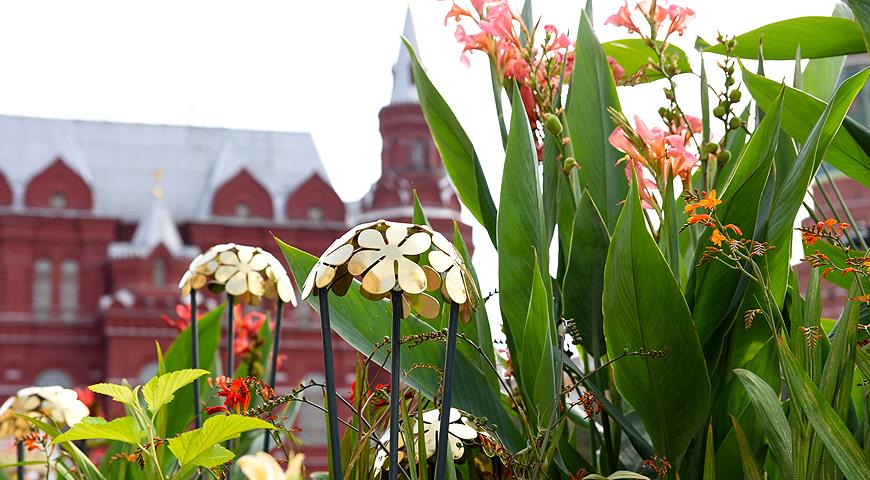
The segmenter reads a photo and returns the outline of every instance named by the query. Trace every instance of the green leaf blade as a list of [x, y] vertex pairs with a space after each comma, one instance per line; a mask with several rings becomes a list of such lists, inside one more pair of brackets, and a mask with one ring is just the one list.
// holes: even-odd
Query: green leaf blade
[[[809, 16], [788, 19], [772, 23], [736, 36], [737, 46], [733, 54], [741, 58], [755, 59], [758, 54], [757, 48], [763, 37], [764, 56], [765, 60], [794, 60], [799, 45], [802, 58], [809, 59], [862, 53], [867, 51], [860, 26], [856, 22], [842, 18], [818, 16]], [[724, 45], [717, 44], [706, 49], [707, 52], [724, 54]]]

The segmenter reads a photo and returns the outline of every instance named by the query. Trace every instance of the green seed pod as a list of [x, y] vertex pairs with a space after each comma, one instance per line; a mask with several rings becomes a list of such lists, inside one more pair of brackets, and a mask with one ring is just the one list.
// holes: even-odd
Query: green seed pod
[[564, 160], [563, 165], [563, 171], [568, 172], [572, 169], [578, 166], [577, 162], [576, 161], [573, 157], [568, 157]]
[[658, 115], [659, 113], [660, 117], [665, 119], [668, 118], [669, 114], [669, 113], [668, 109], [664, 107], [660, 107], [658, 110]]
[[729, 97], [731, 101], [735, 103], [740, 101], [742, 94], [740, 90], [734, 90], [730, 92]]
[[742, 124], [741, 120], [737, 117], [732, 117], [729, 122], [729, 128], [733, 130], [734, 130], [738, 129], [741, 125]]
[[562, 132], [563, 128], [561, 123], [558, 117], [551, 113], [547, 113], [545, 117], [545, 127], [550, 133], [554, 135], [558, 135]]
[[724, 81], [726, 87], [729, 87], [733, 85], [735, 81], [734, 78], [729, 76], [725, 79], [725, 83]]
[[722, 150], [718, 155], [717, 157], [719, 161], [723, 163], [728, 161], [730, 158], [731, 154], [729, 150]]
[[720, 146], [716, 143], [710, 142], [712, 143], [707, 143], [704, 147], [704, 151], [709, 154], [714, 154], [718, 151], [719, 147]]
[[721, 105], [719, 105], [713, 109], [713, 115], [718, 118], [723, 118], [725, 115], [726, 111], [724, 106], [720, 104]]

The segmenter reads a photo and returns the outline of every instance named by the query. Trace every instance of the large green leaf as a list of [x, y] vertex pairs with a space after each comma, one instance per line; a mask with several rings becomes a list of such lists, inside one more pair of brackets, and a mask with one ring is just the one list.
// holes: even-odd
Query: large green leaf
[[112, 397], [114, 401], [127, 405], [139, 405], [138, 392], [138, 386], [135, 391], [126, 385], [122, 385], [107, 383], [100, 383], [88, 387], [90, 391]]
[[469, 138], [444, 99], [429, 79], [410, 44], [404, 42], [411, 58], [413, 75], [422, 111], [449, 176], [459, 197], [478, 222], [486, 228], [494, 245], [496, 244], [496, 222], [497, 212], [476, 152]]
[[626, 350], [668, 350], [662, 359], [640, 356], [621, 359], [613, 365], [615, 383], [620, 393], [638, 411], [657, 452], [676, 462], [682, 457], [690, 441], [705, 422], [710, 401], [710, 384], [704, 359], [691, 315], [677, 283], [659, 249], [647, 230], [635, 181], [616, 226], [608, 252], [604, 280], [604, 329], [609, 354], [612, 359]]
[[604, 50], [596, 37], [585, 10], [581, 15], [576, 43], [575, 60], [567, 102], [566, 116], [571, 140], [578, 164], [581, 188], [587, 188], [602, 215], [609, 230], [613, 229], [628, 188], [623, 167], [615, 165], [622, 155], [610, 145], [607, 139], [615, 127], [608, 112], [608, 107], [621, 110], [614, 80]]
[[178, 460], [183, 469], [188, 466], [196, 465], [206, 466], [222, 453], [225, 457], [225, 452], [214, 451], [213, 446], [237, 437], [244, 432], [259, 429], [275, 429], [273, 425], [261, 419], [239, 415], [219, 415], [208, 418], [204, 423], [202, 427], [182, 434], [169, 440], [169, 449]]
[[[833, 93], [840, 79], [841, 72], [845, 62], [846, 56], [830, 57], [811, 59], [807, 62], [802, 74], [799, 89], [817, 98], [828, 101]], [[841, 3], [837, 3], [831, 16], [850, 19], [850, 12], [848, 7]]]
[[[826, 103], [804, 92], [785, 86], [784, 114], [782, 120], [782, 128], [799, 143], [806, 143], [814, 126], [826, 108]], [[870, 158], [861, 147], [845, 129], [839, 129], [835, 134], [832, 142], [825, 156], [826, 161], [853, 179], [870, 188]], [[768, 111], [781, 88], [781, 84], [755, 74], [743, 68], [743, 81], [762, 110]], [[858, 73], [866, 79], [866, 72]]]
[[597, 357], [605, 353], [605, 342], [603, 331], [602, 297], [604, 282], [605, 256], [601, 254], [609, 249], [610, 235], [597, 208], [588, 192], [584, 192], [577, 207], [573, 222], [567, 256], [568, 262], [566, 272], [562, 280], [562, 304], [564, 317], [570, 322], [574, 322], [581, 335], [580, 341], [588, 353]]
[[96, 417], [88, 417], [70, 428], [65, 432], [54, 439], [56, 443], [71, 441], [91, 439], [103, 439], [114, 440], [135, 445], [140, 444], [145, 437], [145, 433], [139, 427], [133, 417], [129, 416], [125, 416], [108, 422], [105, 419]]
[[845, 0], [851, 9], [853, 14], [860, 25], [862, 30], [866, 48], [870, 51], [870, 0]]
[[[758, 54], [758, 46], [763, 37], [763, 52], [765, 60], [794, 60], [799, 44], [801, 57], [805, 59], [845, 55], [865, 52], [866, 50], [860, 26], [851, 20], [834, 17], [811, 16], [788, 19], [772, 23], [736, 36], [737, 46], [733, 53], [740, 58], [755, 59]], [[724, 46], [719, 43], [705, 50], [709, 52], [724, 54]]]
[[[630, 77], [642, 69], [646, 70], [640, 78], [644, 81], [653, 81], [665, 77], [660, 71], [650, 68], [646, 68], [651, 62], [657, 66], [656, 53], [646, 44], [645, 40], [638, 38], [631, 38], [606, 42], [601, 44], [605, 55], [612, 57], [625, 71], [625, 77]], [[686, 53], [677, 46], [669, 44], [665, 51], [666, 58], [676, 57], [676, 65], [679, 73], [692, 72]]]
[[[391, 308], [388, 302], [376, 302], [365, 298], [359, 292], [359, 282], [355, 282], [344, 297], [330, 296], [330, 316], [332, 329], [354, 348], [365, 356], [371, 354], [375, 346], [391, 334]], [[507, 413], [501, 403], [498, 391], [491, 388], [483, 372], [461, 351], [457, 351], [455, 370], [462, 373], [454, 379], [453, 406], [485, 418], [498, 425], [499, 437], [506, 442], [506, 447], [515, 451], [521, 448], [522, 441], [512, 419]], [[441, 343], [425, 342], [410, 349], [403, 349], [401, 359], [404, 371], [408, 372], [403, 380], [430, 399], [434, 398], [440, 387], [440, 380], [429, 368], [411, 368], [415, 365], [428, 365], [441, 366], [444, 362], [444, 349]], [[276, 239], [286, 259], [297, 284], [301, 284], [317, 261], [315, 257]], [[403, 336], [435, 332], [434, 327], [412, 315], [401, 322], [401, 332]], [[377, 365], [386, 362], [386, 350], [382, 347], [373, 355], [373, 360]], [[313, 296], [307, 299], [309, 306], [319, 311], [319, 300]]]
[[209, 371], [201, 369], [183, 369], [152, 377], [142, 388], [142, 392], [149, 409], [152, 413], [156, 413], [165, 405], [173, 400], [175, 392], [199, 378], [209, 373]]
[[[78, 468], [80, 473], [85, 474], [85, 478], [90, 479], [106, 480], [104, 474], [96, 467], [88, 456], [84, 453], [72, 442], [65, 442], [60, 445], [70, 456]], [[60, 430], [55, 426], [41, 421], [41, 420], [28, 416], [19, 416], [36, 426], [40, 430], [45, 433], [53, 440], [61, 434]]]
[[778, 336], [778, 349], [784, 374], [789, 386], [793, 402], [809, 420], [815, 432], [822, 441], [839, 468], [849, 480], [870, 479], [870, 461], [858, 445], [851, 433], [828, 402], [824, 398], [805, 370], [800, 367], [795, 356], [790, 350], [786, 340]]
[[762, 378], [752, 372], [742, 369], [735, 369], [734, 372], [745, 387], [756, 413], [759, 421], [766, 435], [772, 451], [777, 459], [780, 468], [786, 478], [792, 477], [792, 450], [790, 426], [779, 401], [779, 394], [772, 389]]

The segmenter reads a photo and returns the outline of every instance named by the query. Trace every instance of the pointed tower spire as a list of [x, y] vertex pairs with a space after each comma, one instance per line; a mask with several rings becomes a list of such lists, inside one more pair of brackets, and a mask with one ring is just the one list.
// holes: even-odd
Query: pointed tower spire
[[[401, 44], [397, 60], [393, 67], [393, 74], [394, 80], [390, 104], [418, 104], [418, 99], [417, 93], [413, 78], [410, 57], [404, 44]], [[410, 44], [419, 55], [419, 53], [410, 8], [406, 12], [406, 16], [402, 35]]]

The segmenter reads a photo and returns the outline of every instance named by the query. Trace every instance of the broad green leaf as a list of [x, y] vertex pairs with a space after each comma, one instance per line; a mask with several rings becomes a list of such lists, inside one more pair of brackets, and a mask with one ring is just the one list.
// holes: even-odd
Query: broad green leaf
[[815, 432], [827, 448], [827, 452], [831, 455], [843, 474], [850, 480], [870, 479], [870, 462], [855, 440], [851, 433], [828, 402], [823, 397], [819, 390], [799, 364], [783, 338], [778, 337], [778, 350], [783, 370], [792, 396], [792, 400], [809, 420]]
[[[534, 321], [532, 328], [543, 328], [552, 323], [550, 315], [552, 305], [551, 301], [546, 302], [548, 315], [529, 317], [530, 300], [535, 280], [534, 271], [546, 271], [549, 264], [547, 257], [548, 246], [545, 239], [543, 206], [539, 182], [537, 161], [528, 122], [518, 90], [515, 88], [511, 121], [502, 180], [500, 206], [498, 221], [499, 265], [499, 299], [508, 348], [513, 362], [522, 357], [529, 358], [537, 365], [540, 361], [541, 352], [521, 352], [524, 332], [529, 331], [528, 321]], [[524, 379], [518, 376], [521, 392], [532, 393], [536, 379]], [[513, 363], [514, 372], [525, 371], [525, 366]], [[548, 343], [555, 344], [555, 332], [550, 331]], [[549, 281], [544, 286], [549, 298]]]
[[[844, 56], [838, 56], [836, 57], [831, 57], [812, 59], [808, 61], [803, 71], [802, 82], [800, 89], [820, 99], [827, 101], [833, 93], [839, 81], [846, 57]], [[851, 19], [851, 13], [848, 7], [841, 3], [837, 3], [834, 9], [832, 16], [842, 18]]]
[[271, 424], [258, 418], [249, 417], [233, 414], [235, 415], [222, 415], [210, 417], [206, 420], [201, 428], [186, 432], [169, 440], [169, 448], [182, 466], [195, 465], [198, 460], [212, 458], [219, 454], [212, 447], [223, 442], [237, 437], [244, 432], [259, 429], [275, 429]]
[[703, 480], [716, 480], [716, 464], [713, 431], [712, 423], [710, 423], [707, 430], [705, 453], [704, 461]]
[[565, 176], [562, 169], [562, 163], [557, 158], [559, 153], [556, 142], [560, 140], [551, 134], [547, 133], [545, 137], [543, 151], [543, 208], [546, 221], [545, 222], [546, 239], [549, 244], [552, 240], [555, 228], [558, 222], [560, 203], [560, 184], [562, 179]]
[[734, 372], [745, 387], [756, 413], [759, 421], [766, 435], [772, 451], [776, 457], [780, 468], [786, 478], [792, 477], [792, 451], [790, 427], [779, 401], [779, 394], [772, 389], [761, 377], [747, 370], [735, 369]]
[[[806, 59], [854, 54], [867, 52], [860, 26], [853, 21], [844, 18], [815, 16], [788, 19], [772, 23], [736, 36], [737, 46], [733, 54], [740, 58], [755, 59], [757, 55], [759, 42], [763, 42], [765, 60], [794, 60], [799, 44], [802, 58]], [[724, 45], [718, 44], [706, 49], [707, 52], [724, 54]]]
[[575, 52], [575, 64], [572, 75], [566, 110], [567, 125], [577, 162], [580, 166], [579, 173], [580, 188], [587, 188], [611, 232], [615, 224], [628, 188], [623, 167], [616, 164], [622, 154], [612, 147], [607, 139], [615, 128], [607, 108], [621, 109], [612, 74], [603, 49], [596, 37], [587, 14], [583, 12], [580, 19]]
[[91, 439], [103, 439], [114, 440], [135, 445], [139, 444], [143, 441], [145, 434], [139, 427], [133, 417], [129, 416], [125, 416], [108, 422], [102, 418], [88, 417], [70, 428], [65, 432], [54, 439], [56, 443], [71, 441]]
[[740, 455], [743, 467], [744, 478], [751, 480], [762, 480], [763, 478], [759, 466], [755, 460], [754, 455], [741, 426], [737, 418], [732, 416], [731, 418], [739, 447]]
[[[845, 421], [848, 417], [849, 393], [852, 387], [855, 364], [855, 355], [859, 321], [859, 302], [846, 301], [844, 309], [835, 329], [829, 354], [826, 359], [820, 380], [819, 388], [824, 398], [830, 402], [840, 417]], [[850, 298], [858, 296], [861, 292], [856, 279], [851, 288], [849, 294]]]
[[429, 79], [410, 44], [404, 42], [411, 58], [413, 75], [422, 111], [448, 174], [459, 197], [469, 211], [488, 232], [491, 240], [496, 246], [496, 223], [497, 211], [476, 152], [469, 138], [444, 99]]
[[[391, 308], [389, 303], [368, 300], [359, 293], [359, 282], [355, 282], [344, 297], [330, 296], [331, 328], [355, 349], [364, 355], [370, 355], [378, 343], [391, 334]], [[519, 450], [521, 443], [519, 433], [501, 403], [498, 393], [489, 386], [482, 371], [461, 350], [457, 352], [455, 370], [463, 374], [455, 376], [453, 398], [455, 407], [488, 419], [499, 426], [498, 433], [508, 449]], [[444, 365], [444, 348], [441, 342], [425, 342], [410, 349], [403, 349], [401, 358], [403, 369], [407, 374], [403, 380], [429, 399], [433, 399], [440, 389], [440, 378], [426, 368], [411, 368], [415, 365]], [[306, 277], [316, 262], [317, 258], [275, 239], [286, 259], [297, 285]], [[434, 327], [412, 315], [400, 322], [403, 336], [435, 332]], [[373, 361], [376, 365], [386, 362], [386, 349], [382, 348], [374, 352]], [[307, 299], [309, 306], [319, 311], [319, 300], [313, 296]], [[367, 319], [363, 323], [358, 319]]]
[[139, 403], [136, 392], [128, 386], [108, 383], [100, 383], [88, 387], [90, 391], [112, 397], [114, 401], [127, 405], [138, 405]]
[[[779, 302], [784, 297], [789, 265], [794, 221], [803, 201], [808, 186], [833, 140], [850, 106], [866, 82], [870, 69], [865, 69], [842, 83], [804, 142], [791, 170], [784, 172], [782, 183], [773, 200], [773, 206], [766, 227], [766, 241], [775, 248], [765, 255], [769, 270], [771, 295]], [[789, 116], [786, 111], [783, 116], [783, 125]], [[790, 101], [786, 94], [785, 105]]]
[[[648, 67], [651, 62], [657, 66], [658, 60], [653, 60], [656, 56], [655, 52], [641, 38], [631, 38], [605, 42], [601, 44], [605, 55], [613, 58], [625, 71], [623, 79], [629, 78], [643, 70], [638, 77], [641, 83], [657, 80], [665, 77], [660, 71]], [[667, 58], [676, 57], [677, 73], [692, 72], [686, 53], [677, 46], [669, 44], [664, 53]]]
[[574, 217], [567, 257], [568, 261], [566, 272], [562, 280], [562, 297], [563, 317], [575, 323], [581, 335], [580, 342], [589, 354], [599, 357], [605, 353], [605, 342], [603, 331], [602, 297], [604, 282], [605, 256], [601, 254], [609, 248], [610, 236], [602, 218], [590, 195], [584, 191]]
[[863, 34], [865, 45], [868, 51], [870, 51], [870, 1], [866, 0], [845, 0], [851, 9], [853, 14], [860, 25]]
[[209, 371], [201, 369], [184, 369], [152, 377], [142, 388], [142, 392], [149, 409], [154, 414], [174, 399], [174, 393], [183, 387], [191, 383], [196, 379], [208, 374]]
[[222, 464], [231, 460], [236, 456], [233, 452], [218, 444], [212, 446], [192, 460], [190, 464], [207, 468], [211, 468]]
[[[105, 476], [100, 471], [93, 463], [89, 457], [84, 453], [72, 442], [65, 442], [60, 445], [70, 456], [81, 473], [84, 473], [87, 479], [92, 479], [105, 480]], [[20, 415], [20, 417], [31, 423], [46, 434], [56, 442], [56, 438], [62, 433], [54, 426], [29, 416]]]
[[612, 359], [626, 351], [647, 350], [667, 350], [662, 359], [643, 356], [623, 358], [613, 364], [614, 380], [621, 395], [635, 408], [652, 440], [656, 451], [670, 459], [680, 459], [692, 438], [705, 422], [710, 401], [710, 385], [706, 366], [691, 315], [677, 283], [655, 242], [647, 230], [635, 181], [632, 186], [613, 235], [607, 257], [604, 280], [604, 327], [608, 353]]
[[[784, 113], [782, 117], [782, 129], [802, 145], [807, 142], [813, 128], [825, 110], [826, 103], [804, 92], [785, 86]], [[845, 129], [839, 129], [834, 135], [833, 140], [824, 157], [826, 161], [839, 170], [865, 186], [870, 188], [870, 158], [861, 147]], [[743, 68], [743, 81], [762, 110], [769, 110], [781, 87], [779, 83], [754, 74]], [[866, 79], [866, 70], [851, 78], [862, 84]]]

